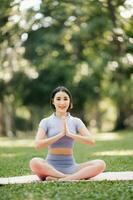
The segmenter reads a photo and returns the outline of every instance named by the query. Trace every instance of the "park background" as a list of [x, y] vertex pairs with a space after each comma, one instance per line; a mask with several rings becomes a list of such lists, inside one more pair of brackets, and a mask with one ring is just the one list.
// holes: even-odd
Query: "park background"
[[16, 0], [6, 0], [1, 3], [0, 26], [0, 116], [0, 134], [10, 136], [20, 134], [35, 130], [41, 118], [48, 116], [52, 112], [50, 107], [49, 102], [51, 92], [56, 86], [63, 85], [69, 88], [72, 93], [74, 101], [73, 115], [80, 116], [88, 126], [96, 130], [105, 131], [120, 130], [133, 127], [133, 92], [132, 88], [133, 82], [133, 19], [132, 21], [133, 6], [131, 1], [118, 0], [114, 1], [106, 0], [63, 1], [39, 0], [22, 1]]
[[[133, 139], [133, 47], [133, 4], [132, 0], [38, 0], [1, 0], [0, 5], [0, 177], [27, 175], [31, 173], [29, 166], [29, 160], [35, 156], [39, 156], [44, 157], [47, 153], [46, 148], [39, 152], [34, 149], [34, 139], [40, 120], [52, 113], [50, 106], [50, 94], [55, 87], [61, 85], [68, 87], [72, 93], [74, 103], [74, 107], [71, 111], [73, 115], [81, 118], [92, 132], [96, 140], [96, 146], [90, 147], [77, 143], [74, 150], [75, 157], [78, 162], [84, 162], [89, 159], [103, 159], [107, 165], [107, 171], [133, 171], [133, 147], [132, 143]], [[129, 200], [133, 199], [132, 181], [116, 181], [112, 182], [102, 181], [103, 182], [59, 183], [38, 184], [16, 185], [0, 187], [1, 200], [12, 199], [16, 200], [27, 199], [96, 199]]]

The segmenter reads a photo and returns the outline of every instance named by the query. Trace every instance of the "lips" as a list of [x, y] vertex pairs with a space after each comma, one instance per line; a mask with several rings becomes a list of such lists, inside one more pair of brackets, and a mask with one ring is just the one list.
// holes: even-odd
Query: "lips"
[[65, 109], [67, 107], [62, 106], [64, 107], [60, 106], [58, 107], [61, 109]]

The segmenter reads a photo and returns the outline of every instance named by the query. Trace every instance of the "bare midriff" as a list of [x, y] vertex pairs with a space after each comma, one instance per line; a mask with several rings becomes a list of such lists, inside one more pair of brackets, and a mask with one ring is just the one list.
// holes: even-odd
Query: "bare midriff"
[[53, 154], [60, 155], [58, 154], [68, 155], [72, 155], [73, 153], [73, 149], [71, 148], [50, 148], [48, 151], [48, 153]]

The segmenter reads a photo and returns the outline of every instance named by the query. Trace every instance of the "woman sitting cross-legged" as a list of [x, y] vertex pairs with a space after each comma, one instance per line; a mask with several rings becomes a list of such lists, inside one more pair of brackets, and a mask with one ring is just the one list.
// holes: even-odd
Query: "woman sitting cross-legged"
[[53, 114], [48, 117], [41, 120], [38, 131], [36, 137], [36, 149], [44, 148], [48, 147], [48, 154], [45, 159], [36, 157], [30, 160], [30, 166], [31, 170], [43, 180], [49, 180], [68, 181], [73, 180], [88, 179], [97, 175], [105, 170], [106, 165], [104, 161], [99, 159], [100, 160], [93, 160], [82, 163], [76, 163], [73, 154], [73, 147], [74, 141], [78, 141], [87, 145], [94, 145], [95, 142], [87, 128], [80, 118], [74, 117], [70, 114], [70, 110], [73, 106], [72, 102], [72, 98], [71, 94], [67, 88], [61, 86], [56, 88], [53, 92], [51, 96], [51, 105], [54, 110]]

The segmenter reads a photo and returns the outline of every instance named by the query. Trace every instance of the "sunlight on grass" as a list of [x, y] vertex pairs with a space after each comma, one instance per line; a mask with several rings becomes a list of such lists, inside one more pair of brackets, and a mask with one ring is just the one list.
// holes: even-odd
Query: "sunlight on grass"
[[9, 154], [6, 153], [0, 154], [0, 157], [11, 157], [22, 156], [26, 155], [24, 153], [20, 153], [16, 152], [18, 153], [7, 153]]
[[125, 155], [129, 156], [132, 156], [133, 154], [133, 150], [114, 150], [116, 151], [112, 150], [114, 151], [109, 151], [97, 152], [93, 153], [93, 155], [98, 156], [127, 156]]
[[121, 140], [122, 138], [123, 137], [113, 132], [109, 132], [111, 133], [100, 133], [95, 135], [95, 139], [98, 141], [102, 141], [111, 140]]
[[34, 139], [16, 139], [4, 138], [0, 138], [0, 146], [3, 147], [34, 147], [35, 143], [34, 145]]

